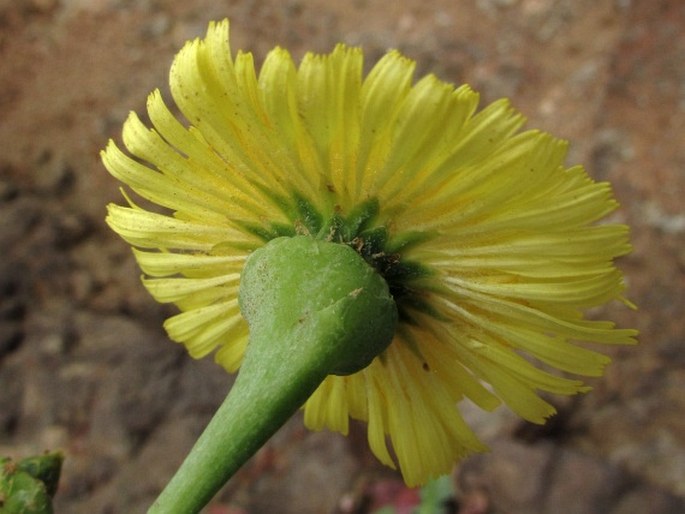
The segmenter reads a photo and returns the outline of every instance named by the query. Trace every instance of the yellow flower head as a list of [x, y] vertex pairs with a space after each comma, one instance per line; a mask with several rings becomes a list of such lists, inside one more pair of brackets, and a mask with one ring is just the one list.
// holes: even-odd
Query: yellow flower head
[[180, 122], [155, 90], [146, 104], [153, 128], [149, 128], [132, 112], [123, 128], [123, 142], [132, 158], [111, 142], [101, 156], [108, 171], [141, 197], [168, 210], [142, 208], [127, 197], [128, 206], [110, 205], [107, 221], [132, 247], [145, 276], [142, 282], [158, 301], [175, 303], [182, 311], [164, 324], [171, 338], [184, 344], [194, 358], [216, 351], [215, 360], [231, 372], [239, 368], [248, 340], [248, 329], [237, 304], [242, 266], [250, 252], [279, 236], [306, 235], [351, 246], [386, 279], [399, 311], [399, 324], [392, 344], [364, 370], [348, 376], [328, 376], [304, 406], [306, 425], [347, 433], [349, 418], [367, 421], [370, 448], [385, 465], [398, 466], [409, 486], [449, 471], [456, 460], [484, 448], [462, 419], [455, 404], [465, 398], [490, 411], [502, 401], [524, 419], [541, 424], [555, 409], [537, 395], [541, 391], [567, 395], [588, 390], [581, 381], [553, 375], [533, 365], [537, 361], [576, 375], [599, 376], [609, 358], [577, 345], [576, 341], [616, 344], [634, 343], [634, 330], [616, 329], [611, 322], [584, 319], [583, 310], [621, 297], [624, 282], [612, 259], [628, 252], [627, 226], [595, 223], [618, 207], [607, 183], [595, 183], [580, 166], [564, 168], [567, 144], [540, 131], [521, 131], [524, 119], [503, 99], [478, 111], [478, 95], [466, 85], [456, 88], [430, 75], [414, 82], [414, 62], [391, 50], [364, 76], [362, 51], [339, 44], [329, 55], [307, 54], [297, 68], [287, 51], [277, 47], [269, 53], [257, 75], [250, 53], [230, 54], [227, 21], [210, 25], [205, 39], [188, 42], [175, 59], [170, 74], [171, 94], [188, 123]]

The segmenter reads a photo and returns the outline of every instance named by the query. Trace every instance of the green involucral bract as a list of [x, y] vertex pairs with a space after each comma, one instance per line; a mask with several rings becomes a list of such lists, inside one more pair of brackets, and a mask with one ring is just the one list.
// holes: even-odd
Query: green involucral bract
[[[325, 374], [352, 374], [364, 368], [391, 343], [397, 319], [397, 309], [384, 279], [349, 246], [318, 240], [305, 236], [275, 239], [254, 252], [247, 261], [241, 277], [240, 294], [241, 310], [250, 327], [250, 342], [247, 352], [301, 352], [316, 355], [316, 362], [311, 364]], [[276, 347], [286, 334], [292, 334], [291, 347]], [[264, 348], [255, 348], [263, 342]]]

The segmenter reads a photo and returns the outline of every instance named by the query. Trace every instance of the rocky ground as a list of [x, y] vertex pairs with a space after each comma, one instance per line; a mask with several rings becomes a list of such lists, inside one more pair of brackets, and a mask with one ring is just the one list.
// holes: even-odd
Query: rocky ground
[[[531, 124], [573, 141], [570, 161], [584, 163], [595, 178], [611, 180], [623, 208], [614, 217], [633, 226], [634, 253], [620, 262], [628, 277], [631, 299], [641, 307], [636, 313], [614, 304], [598, 314], [641, 329], [641, 346], [613, 350], [614, 362], [590, 395], [558, 402], [561, 414], [543, 429], [521, 423], [505, 410], [486, 415], [464, 406], [468, 418], [494, 451], [463, 462], [453, 473], [457, 490], [455, 512], [511, 514], [536, 513], [677, 514], [685, 511], [685, 335], [683, 313], [685, 300], [685, 3], [681, 0], [412, 0], [404, 2], [311, 0], [173, 0], [0, 0], [0, 455], [24, 456], [48, 448], [63, 448], [67, 457], [55, 511], [67, 514], [142, 512], [173, 472], [229, 387], [231, 379], [209, 361], [194, 362], [166, 338], [160, 323], [171, 311], [154, 303], [141, 286], [129, 249], [103, 225], [105, 204], [118, 198], [117, 185], [99, 163], [98, 151], [118, 133], [129, 109], [142, 111], [148, 91], [165, 83], [172, 56], [185, 40], [203, 34], [208, 20], [231, 17], [233, 47], [252, 50], [258, 61], [277, 43], [301, 56], [305, 50], [328, 51], [337, 40], [363, 46], [370, 62], [393, 46], [418, 61], [420, 73], [433, 72], [447, 81], [472, 83], [486, 101], [509, 95]], [[403, 495], [394, 474], [376, 464], [366, 448], [363, 426], [354, 426], [350, 437], [307, 432], [297, 416], [227, 485], [211, 513], [366, 513], [380, 497]]]

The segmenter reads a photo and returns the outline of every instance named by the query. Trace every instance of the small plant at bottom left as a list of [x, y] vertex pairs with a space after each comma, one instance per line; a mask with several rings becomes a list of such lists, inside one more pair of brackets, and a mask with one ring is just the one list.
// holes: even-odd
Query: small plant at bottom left
[[0, 457], [0, 514], [53, 514], [52, 500], [57, 490], [64, 456], [59, 450], [38, 456], [28, 457], [18, 461], [13, 460], [7, 457]]

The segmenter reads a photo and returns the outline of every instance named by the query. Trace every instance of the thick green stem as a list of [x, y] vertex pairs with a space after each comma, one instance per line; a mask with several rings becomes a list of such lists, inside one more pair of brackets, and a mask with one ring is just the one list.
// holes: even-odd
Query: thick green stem
[[302, 405], [328, 374], [348, 374], [360, 370], [385, 349], [392, 339], [398, 313], [384, 280], [350, 248], [344, 245], [318, 241], [308, 237], [276, 238], [249, 257], [241, 278], [240, 302], [242, 311], [250, 327], [250, 340], [241, 370], [231, 391], [174, 477], [147, 513], [152, 514], [189, 514], [199, 512], [226, 482]]
[[199, 511], [240, 467], [275, 433], [306, 400], [325, 377], [304, 358], [299, 362], [288, 359], [288, 370], [270, 374], [269, 369], [281, 370], [283, 363], [276, 353], [272, 353], [273, 363], [266, 362], [261, 354], [250, 353], [246, 359], [233, 387], [181, 467], [152, 507], [148, 513], [187, 514]]

